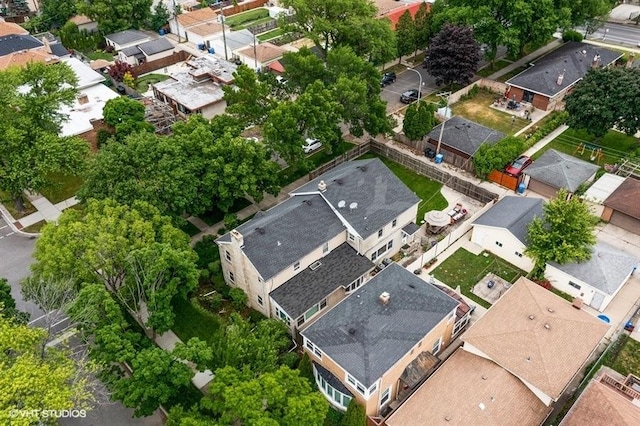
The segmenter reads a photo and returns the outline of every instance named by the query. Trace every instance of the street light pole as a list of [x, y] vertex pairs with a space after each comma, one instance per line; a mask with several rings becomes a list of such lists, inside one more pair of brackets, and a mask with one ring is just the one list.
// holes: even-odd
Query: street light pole
[[418, 100], [422, 99], [421, 98], [422, 77], [421, 73], [415, 69], [413, 68], [408, 68], [408, 70], [412, 71], [418, 74], [419, 78], [418, 95]]
[[441, 125], [440, 134], [437, 144], [436, 151], [437, 156], [440, 152], [441, 142], [443, 137], [444, 129], [446, 123], [448, 119], [447, 116], [449, 109], [449, 101], [451, 93], [452, 92], [442, 92], [437, 94], [441, 97], [446, 97], [446, 104], [444, 116], [444, 119]]

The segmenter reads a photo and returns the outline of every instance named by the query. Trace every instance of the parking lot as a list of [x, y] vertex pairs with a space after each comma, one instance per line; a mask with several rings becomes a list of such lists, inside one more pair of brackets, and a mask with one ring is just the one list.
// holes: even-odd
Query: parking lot
[[[407, 70], [397, 74], [397, 81], [386, 86], [382, 89], [381, 97], [387, 102], [387, 113], [394, 113], [406, 105], [400, 102], [400, 95], [405, 91], [418, 88], [420, 79], [418, 75], [412, 71]], [[439, 90], [435, 83], [435, 78], [429, 75], [421, 65], [412, 69], [419, 72], [422, 77], [422, 81], [421, 96], [424, 97]]]

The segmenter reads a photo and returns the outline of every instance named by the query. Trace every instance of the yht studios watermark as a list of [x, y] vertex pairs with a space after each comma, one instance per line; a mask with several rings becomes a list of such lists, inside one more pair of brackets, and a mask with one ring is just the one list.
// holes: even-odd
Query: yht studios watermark
[[73, 409], [69, 410], [64, 409], [60, 410], [34, 409], [14, 409], [9, 412], [11, 418], [86, 418], [86, 410], [82, 409], [78, 410]]

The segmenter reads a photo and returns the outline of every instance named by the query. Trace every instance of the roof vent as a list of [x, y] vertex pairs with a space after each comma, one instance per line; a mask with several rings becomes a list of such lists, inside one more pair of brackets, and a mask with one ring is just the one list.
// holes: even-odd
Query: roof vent
[[563, 73], [559, 74], [557, 80], [557, 85], [560, 86], [561, 86], [563, 81], [564, 75], [564, 70]]
[[342, 209], [343, 208], [346, 206], [346, 201], [344, 200], [340, 200], [338, 203], [338, 208]]
[[549, 307], [548, 309], [547, 307], [548, 312], [553, 313], [555, 312], [553, 308]]
[[535, 318], [535, 316], [534, 315], [530, 315], [527, 317], [531, 320], [534, 320]]
[[277, 246], [281, 246], [281, 243], [278, 239], [277, 244]]
[[379, 298], [379, 302], [384, 305], [386, 305], [389, 303], [390, 299], [390, 295], [388, 292], [384, 292], [380, 294]]
[[260, 227], [256, 227], [255, 229], [259, 234], [264, 235], [266, 231], [265, 230], [264, 228]]
[[415, 289], [416, 288], [414, 284], [408, 284], [409, 287], [413, 289]]
[[485, 375], [484, 374], [481, 378], [483, 379], [481, 380], [487, 380], [487, 376]]
[[343, 184], [343, 180], [341, 179], [336, 179], [335, 181], [338, 185], [342, 185]]
[[309, 206], [313, 205], [312, 204], [312, 200], [310, 199], [308, 199], [304, 201], [305, 204]]
[[550, 324], [546, 323], [545, 322], [544, 327], [545, 329], [550, 330], [551, 328]]
[[354, 202], [349, 205], [350, 210], [354, 210], [357, 209], [358, 205], [358, 203], [356, 202]]
[[354, 335], [356, 333], [356, 329], [352, 327], [353, 328], [349, 328], [348, 332], [350, 335]]
[[531, 357], [529, 356], [528, 355], [526, 359], [528, 363], [529, 362], [531, 361]]
[[325, 184], [324, 180], [320, 180], [320, 182], [318, 184], [318, 190], [321, 192], [325, 192], [327, 187], [326, 182]]
[[358, 166], [357, 168], [361, 170], [362, 172], [366, 172], [367, 170], [367, 166], [363, 165], [364, 166]]
[[319, 268], [322, 264], [320, 261], [314, 261], [309, 267], [310, 270], [313, 271], [314, 271]]
[[445, 419], [445, 421], [449, 422], [451, 419], [449, 416], [447, 416], [443, 419]]
[[479, 403], [479, 405], [478, 405], [480, 409], [484, 411], [486, 407], [485, 406], [483, 403]]

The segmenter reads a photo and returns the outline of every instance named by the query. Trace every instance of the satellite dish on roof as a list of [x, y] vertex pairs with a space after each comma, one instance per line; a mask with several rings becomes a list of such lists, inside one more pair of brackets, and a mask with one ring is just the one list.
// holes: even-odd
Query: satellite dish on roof
[[350, 204], [349, 207], [352, 210], [356, 209], [358, 207], [358, 203], [356, 202], [354, 202]]
[[340, 200], [338, 203], [338, 208], [344, 208], [346, 204], [346, 201], [344, 200]]

